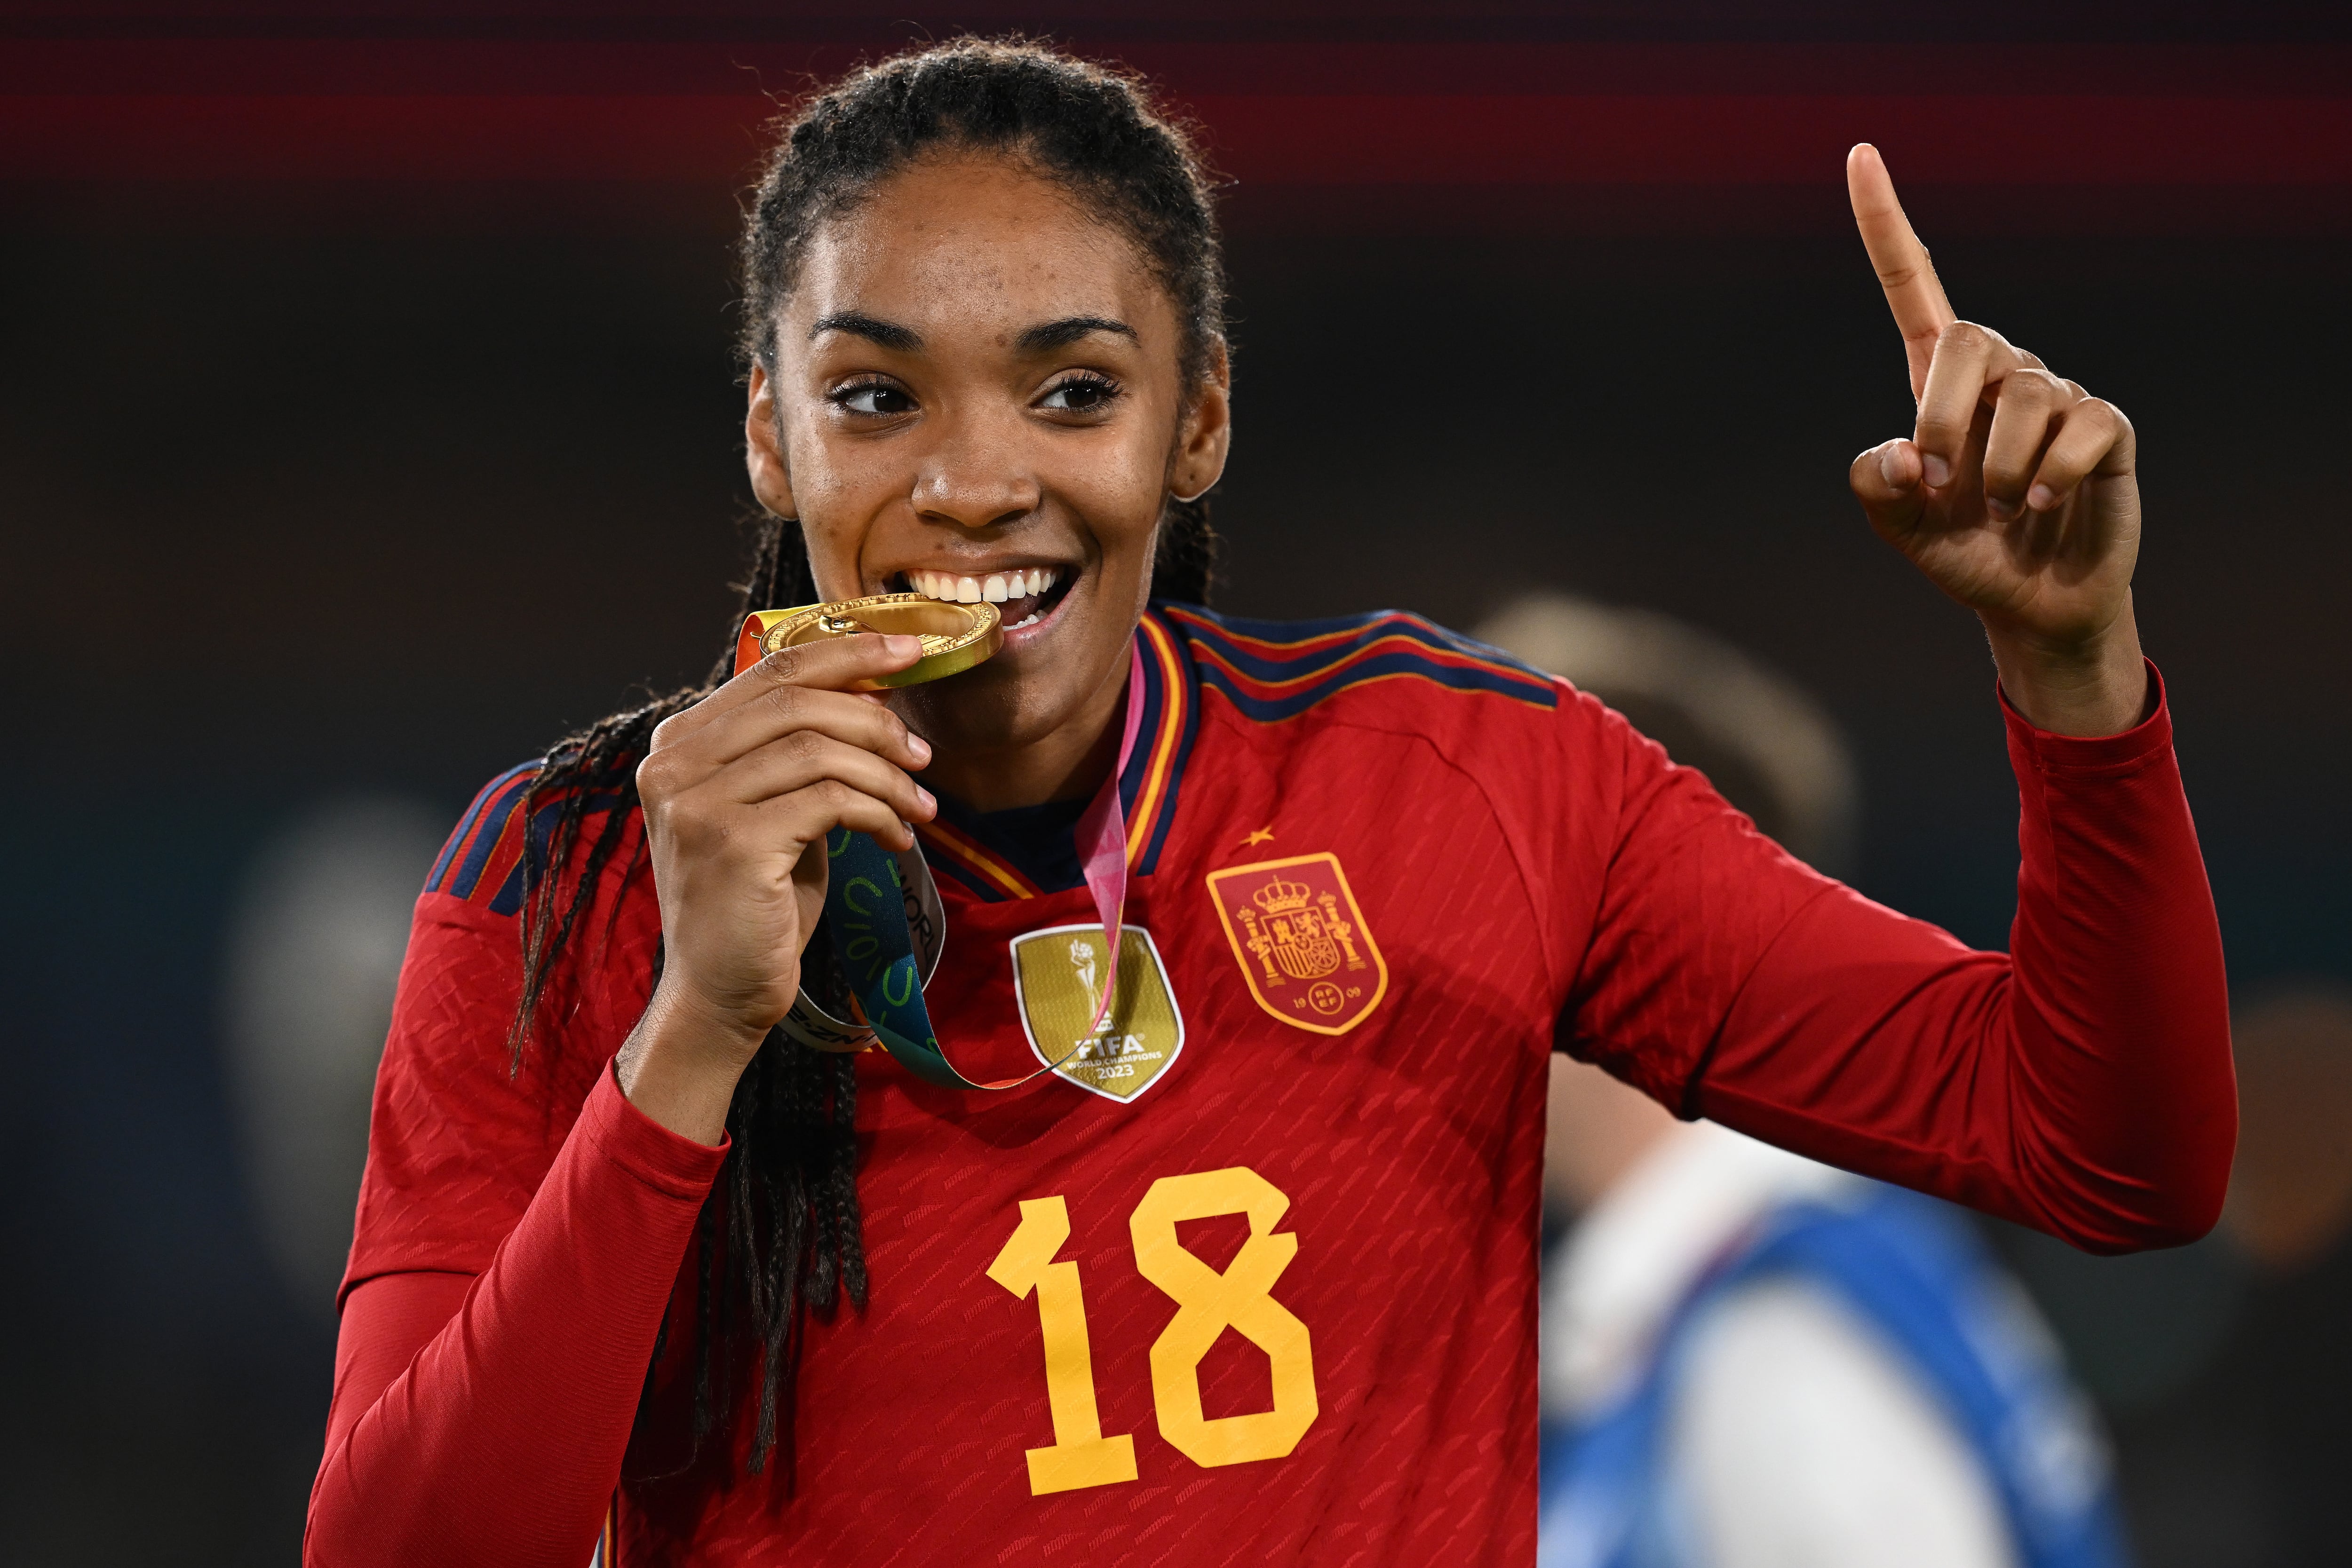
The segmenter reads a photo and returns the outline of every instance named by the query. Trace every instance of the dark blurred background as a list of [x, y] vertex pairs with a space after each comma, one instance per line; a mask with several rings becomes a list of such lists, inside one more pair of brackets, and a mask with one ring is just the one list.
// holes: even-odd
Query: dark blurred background
[[2352, 1249], [2340, 1245], [2352, 1129], [2340, 986], [2352, 979], [2352, 831], [2340, 806], [2352, 750], [2352, 536], [2343, 481], [2352, 222], [2352, 50], [2331, 8], [1871, 5], [1033, 5], [888, 19], [869, 5], [492, 4], [0, 6], [0, 652], [16, 735], [5, 772], [0, 1340], [14, 1348], [0, 1408], [0, 1560], [16, 1565], [291, 1563], [331, 1384], [333, 1289], [400, 911], [472, 789], [635, 689], [696, 676], [719, 642], [743, 507], [728, 243], [768, 99], [905, 41], [1015, 26], [1146, 69], [1199, 119], [1229, 190], [1239, 428], [1215, 516], [1228, 543], [1222, 605], [1276, 617], [1401, 605], [1465, 628], [1529, 585], [1668, 612], [1742, 646], [1815, 694], [1861, 759], [1863, 889], [1988, 946], [2006, 940], [2016, 807], [1978, 631], [1870, 535], [1843, 490], [1852, 454], [1909, 427], [1901, 351], [1843, 208], [1842, 152], [1877, 141], [1962, 314], [1992, 324], [2133, 415], [2149, 511], [2138, 614], [2166, 674], [2241, 998], [2286, 1030], [2266, 1084], [2273, 1207], [2183, 1252], [2103, 1264], [2005, 1238], [2111, 1417], [2141, 1553], [2153, 1565], [2334, 1563], [2347, 1552]]

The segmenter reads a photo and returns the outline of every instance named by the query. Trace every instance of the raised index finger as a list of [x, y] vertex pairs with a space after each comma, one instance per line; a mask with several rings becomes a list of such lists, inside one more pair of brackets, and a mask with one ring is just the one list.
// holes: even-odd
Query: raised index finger
[[1957, 319], [1934, 269], [1927, 249], [1921, 244], [1899, 204], [1889, 175], [1875, 147], [1863, 142], [1850, 152], [1847, 165], [1850, 199], [1860, 234], [1905, 342], [1914, 399], [1922, 394], [1937, 337]]

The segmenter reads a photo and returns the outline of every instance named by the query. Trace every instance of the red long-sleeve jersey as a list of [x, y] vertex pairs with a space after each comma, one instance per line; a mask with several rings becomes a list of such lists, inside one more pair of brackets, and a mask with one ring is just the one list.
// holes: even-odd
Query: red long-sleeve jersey
[[[306, 1542], [310, 1563], [585, 1564], [605, 1529], [607, 1563], [1529, 1563], [1534, 1554], [1536, 1249], [1546, 1060], [1555, 1047], [1600, 1062], [1678, 1110], [2110, 1250], [2189, 1239], [2217, 1214], [2236, 1128], [2220, 939], [2159, 695], [2139, 727], [2107, 739], [2057, 738], [2006, 716], [2021, 800], [2020, 904], [2011, 956], [1974, 951], [1802, 867], [1601, 704], [1406, 615], [1301, 625], [1241, 622], [1163, 605], [1144, 621], [1143, 741], [1121, 780], [1132, 880], [1113, 1022], [1069, 1065], [1016, 1093], [967, 1095], [925, 1086], [876, 1051], [857, 1061], [869, 1307], [809, 1327], [790, 1463], [746, 1476], [741, 1430], [664, 1479], [681, 1459], [674, 1387], [694, 1325], [690, 1238], [722, 1156], [646, 1120], [619, 1093], [609, 1062], [645, 1004], [658, 915], [631, 824], [600, 888], [554, 1042], [510, 1074], [505, 1032], [517, 994], [524, 771], [493, 783], [462, 821], [421, 900], [382, 1072], [345, 1299], [335, 1398]], [[1058, 1060], [1088, 1025], [1103, 936], [1076, 872], [988, 820], [951, 810], [923, 834], [949, 911], [946, 952], [928, 996], [951, 1057], [978, 1078]]]

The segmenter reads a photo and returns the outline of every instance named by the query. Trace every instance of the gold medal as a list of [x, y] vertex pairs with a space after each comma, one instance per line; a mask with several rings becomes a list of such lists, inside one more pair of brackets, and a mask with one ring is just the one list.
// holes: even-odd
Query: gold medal
[[737, 674], [768, 653], [826, 639], [868, 632], [917, 635], [923, 652], [915, 665], [896, 674], [858, 683], [854, 689], [869, 690], [907, 686], [940, 679], [972, 668], [994, 654], [1003, 645], [1002, 619], [995, 604], [941, 601], [909, 592], [756, 612], [747, 619], [738, 648]]

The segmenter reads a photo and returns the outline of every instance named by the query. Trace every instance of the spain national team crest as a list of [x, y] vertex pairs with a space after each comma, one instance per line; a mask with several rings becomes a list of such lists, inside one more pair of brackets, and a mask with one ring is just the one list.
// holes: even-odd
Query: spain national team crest
[[1131, 1102], [1168, 1070], [1181, 1051], [1184, 1026], [1163, 965], [1148, 929], [1123, 925], [1114, 1004], [1099, 1032], [1086, 1036], [1101, 1002], [1107, 946], [1101, 925], [1051, 927], [1015, 937], [1011, 944], [1018, 1010], [1033, 1050], [1043, 1064], [1062, 1061], [1055, 1074], [1087, 1091], [1121, 1102]]
[[1346, 1034], [1373, 1010], [1385, 995], [1388, 971], [1335, 855], [1324, 852], [1245, 865], [1213, 873], [1207, 879], [1222, 923], [1255, 1000], [1274, 1017], [1305, 1030], [1330, 1035]]

